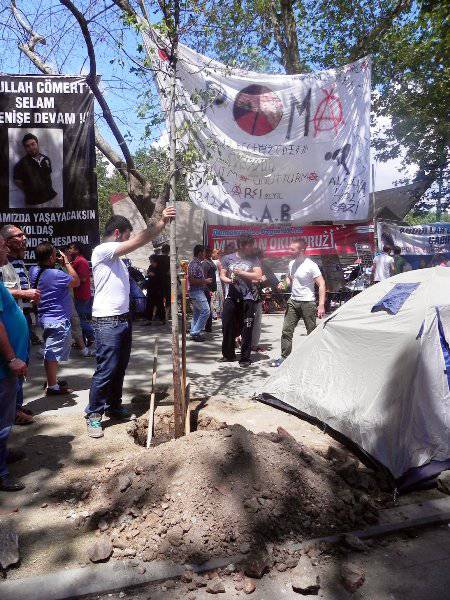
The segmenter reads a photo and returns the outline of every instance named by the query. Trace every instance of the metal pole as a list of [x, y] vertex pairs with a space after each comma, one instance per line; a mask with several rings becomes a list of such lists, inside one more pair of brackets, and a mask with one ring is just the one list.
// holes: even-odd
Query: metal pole
[[[180, 372], [180, 358], [178, 312], [177, 254], [176, 231], [176, 224], [173, 220], [170, 224], [170, 267], [171, 289], [172, 345], [173, 375], [174, 415], [175, 434], [176, 438], [183, 436], [185, 429], [183, 403]], [[178, 0], [174, 4], [174, 17], [175, 31], [172, 52], [171, 64], [172, 68], [169, 121], [170, 156], [169, 161], [172, 174], [170, 185], [170, 204], [175, 206], [176, 194], [176, 122], [175, 116], [176, 104], [176, 76], [177, 54], [179, 7]]]
[[376, 208], [375, 185], [375, 174], [374, 163], [372, 163], [371, 168], [372, 190], [373, 220], [374, 230], [374, 234], [375, 252], [376, 252], [378, 244], [377, 218], [376, 212]]
[[443, 172], [443, 167], [440, 167], [438, 181], [438, 196], [436, 204], [436, 221], [439, 223], [442, 217], [442, 194]]

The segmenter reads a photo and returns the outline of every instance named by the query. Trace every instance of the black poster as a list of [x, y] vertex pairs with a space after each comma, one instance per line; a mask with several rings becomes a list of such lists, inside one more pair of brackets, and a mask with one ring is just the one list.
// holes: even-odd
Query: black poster
[[14, 224], [22, 228], [28, 237], [26, 262], [34, 262], [34, 249], [40, 242], [49, 240], [58, 248], [75, 241], [91, 248], [99, 242], [97, 191], [95, 169], [95, 147], [93, 117], [94, 97], [84, 77], [17, 75], [0, 75], [0, 225]]

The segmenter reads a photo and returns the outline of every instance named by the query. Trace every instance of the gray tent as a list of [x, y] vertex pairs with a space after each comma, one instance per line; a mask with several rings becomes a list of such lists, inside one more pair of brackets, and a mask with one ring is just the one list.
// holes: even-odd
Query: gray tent
[[371, 287], [345, 304], [319, 326], [285, 361], [264, 384], [260, 400], [327, 426], [367, 457], [384, 466], [400, 484], [412, 479], [421, 479], [450, 467], [450, 351], [450, 268], [437, 267], [403, 273]]

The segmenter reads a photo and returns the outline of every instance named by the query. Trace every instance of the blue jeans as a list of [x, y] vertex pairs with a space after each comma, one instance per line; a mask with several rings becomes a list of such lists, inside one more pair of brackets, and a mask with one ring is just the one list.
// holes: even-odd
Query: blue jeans
[[123, 382], [131, 351], [132, 339], [132, 328], [131, 321], [120, 321], [113, 316], [105, 320], [94, 321], [93, 326], [95, 334], [95, 342], [97, 366], [91, 382], [88, 407], [84, 410], [88, 414], [97, 413], [102, 414], [109, 409], [113, 410], [119, 408], [122, 402], [122, 396]]
[[16, 409], [17, 377], [13, 376], [0, 378], [0, 477], [5, 477], [9, 473], [6, 461], [7, 455], [7, 442], [15, 419]]
[[80, 323], [83, 335], [84, 341], [87, 342], [93, 341], [95, 336], [93, 327], [91, 323], [92, 315], [92, 299], [84, 300], [80, 300], [74, 299], [74, 303], [78, 314], [80, 319]]
[[210, 309], [209, 304], [203, 289], [190, 289], [189, 294], [193, 309], [193, 315], [190, 334], [192, 336], [199, 335], [204, 329], [210, 313]]

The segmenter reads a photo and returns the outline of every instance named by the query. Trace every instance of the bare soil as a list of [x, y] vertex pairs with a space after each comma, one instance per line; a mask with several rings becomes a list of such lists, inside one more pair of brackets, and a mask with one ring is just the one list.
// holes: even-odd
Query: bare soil
[[[328, 460], [322, 454], [299, 443], [280, 427], [278, 432], [254, 434], [240, 425], [227, 426], [211, 418], [199, 421], [200, 429], [187, 437], [162, 443], [150, 451], [143, 450], [126, 459], [111, 459], [110, 463], [95, 474], [88, 485], [80, 488], [78, 498], [88, 516], [79, 520], [78, 526], [90, 530], [97, 528], [113, 542], [115, 558], [136, 557], [145, 561], [156, 559], [170, 559], [190, 563], [201, 563], [213, 557], [230, 556], [244, 552], [259, 552], [269, 544], [282, 544], [285, 539], [301, 541], [330, 533], [363, 527], [376, 522], [378, 507], [387, 502], [387, 496], [379, 489], [376, 479], [367, 469], [343, 453], [336, 459]], [[132, 435], [142, 443], [146, 438], [146, 420], [145, 416], [129, 429]], [[156, 429], [159, 436], [170, 430], [170, 418], [167, 412], [163, 419], [158, 419]]]

